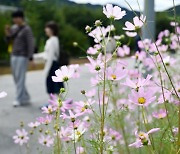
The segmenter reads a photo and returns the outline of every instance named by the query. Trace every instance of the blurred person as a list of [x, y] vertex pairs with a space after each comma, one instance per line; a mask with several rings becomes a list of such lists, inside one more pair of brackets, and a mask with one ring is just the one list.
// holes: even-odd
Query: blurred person
[[26, 105], [30, 103], [30, 96], [27, 90], [25, 85], [25, 81], [28, 64], [29, 61], [32, 61], [32, 57], [34, 50], [34, 40], [31, 28], [25, 23], [23, 11], [19, 10], [12, 13], [12, 18], [14, 25], [10, 27], [11, 26], [6, 26], [5, 29], [6, 39], [9, 43], [9, 45], [8, 49], [11, 54], [11, 67], [14, 80], [16, 87], [16, 98], [13, 104], [14, 107], [22, 105]]
[[45, 34], [47, 35], [48, 39], [46, 42], [44, 49], [44, 52], [36, 54], [34, 54], [33, 58], [36, 59], [42, 59], [42, 57], [45, 61], [44, 74], [46, 85], [47, 92], [49, 95], [52, 94], [58, 95], [60, 91], [61, 88], [65, 88], [64, 87], [63, 83], [56, 83], [52, 81], [52, 76], [55, 76], [55, 72], [60, 66], [59, 60], [60, 56], [60, 45], [58, 37], [58, 28], [57, 24], [53, 21], [49, 21], [45, 26]]

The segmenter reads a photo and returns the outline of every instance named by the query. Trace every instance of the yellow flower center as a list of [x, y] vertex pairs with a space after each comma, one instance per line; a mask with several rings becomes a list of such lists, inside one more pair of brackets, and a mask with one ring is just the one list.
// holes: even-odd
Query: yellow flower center
[[139, 99], [138, 97], [138, 103], [141, 104], [145, 104], [146, 103], [146, 99], [144, 97], [140, 97]]
[[79, 137], [81, 134], [81, 132], [77, 131], [76, 132], [76, 133]]
[[111, 76], [114, 81], [117, 77], [115, 74], [112, 74]]

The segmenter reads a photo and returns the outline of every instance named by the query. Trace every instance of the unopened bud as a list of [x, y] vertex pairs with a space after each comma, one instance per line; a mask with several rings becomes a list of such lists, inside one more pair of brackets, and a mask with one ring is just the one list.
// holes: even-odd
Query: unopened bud
[[78, 46], [78, 43], [77, 42], [73, 42], [73, 46], [76, 47]]
[[86, 32], [87, 33], [91, 32], [92, 27], [91, 29], [91, 27], [87, 25], [85, 28]]
[[100, 20], [96, 20], [95, 23], [96, 28], [97, 27], [102, 25], [102, 22]]

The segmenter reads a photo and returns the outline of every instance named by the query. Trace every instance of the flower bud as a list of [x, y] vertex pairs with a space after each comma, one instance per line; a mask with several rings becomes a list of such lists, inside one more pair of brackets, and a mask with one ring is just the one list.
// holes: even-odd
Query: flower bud
[[81, 90], [81, 94], [84, 94], [82, 95], [86, 94], [86, 91], [85, 90]]
[[76, 47], [78, 46], [78, 43], [77, 42], [73, 42], [73, 46]]
[[119, 41], [117, 41], [116, 44], [117, 47], [121, 46], [121, 42]]
[[97, 27], [102, 25], [102, 22], [100, 20], [96, 20], [95, 23], [96, 28]]
[[86, 32], [87, 33], [91, 32], [92, 27], [91, 29], [91, 27], [87, 25], [85, 28]]
[[60, 88], [60, 92], [61, 94], [65, 92], [65, 88]]

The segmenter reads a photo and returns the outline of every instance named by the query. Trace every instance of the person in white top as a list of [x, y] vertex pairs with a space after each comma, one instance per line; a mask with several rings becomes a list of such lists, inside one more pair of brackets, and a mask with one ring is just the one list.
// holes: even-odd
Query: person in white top
[[63, 83], [56, 83], [52, 81], [52, 76], [54, 76], [57, 69], [59, 69], [59, 65], [60, 49], [59, 41], [58, 36], [58, 27], [56, 23], [52, 21], [50, 22], [48, 22], [45, 27], [45, 32], [46, 34], [49, 38], [46, 42], [44, 50], [44, 52], [36, 54], [34, 54], [33, 58], [36, 59], [42, 58], [45, 60], [44, 75], [45, 79], [46, 77], [46, 81], [47, 93], [50, 94], [59, 94], [60, 88], [64, 88], [64, 87]]

